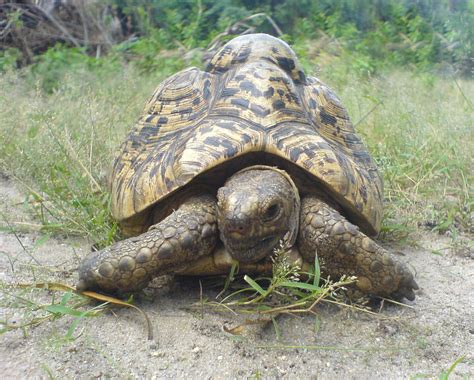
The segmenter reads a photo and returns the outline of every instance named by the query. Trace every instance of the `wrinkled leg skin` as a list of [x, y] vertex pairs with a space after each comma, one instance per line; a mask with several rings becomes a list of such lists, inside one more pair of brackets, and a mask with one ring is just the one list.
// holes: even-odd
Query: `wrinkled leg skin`
[[304, 259], [312, 263], [317, 253], [323, 275], [336, 279], [344, 275], [357, 276], [356, 286], [359, 291], [365, 294], [401, 299], [404, 297], [410, 300], [415, 298], [414, 292], [418, 287], [409, 269], [386, 250], [377, 244], [363, 233], [354, 225], [349, 222], [340, 214], [324, 202], [316, 197], [310, 196], [302, 200], [300, 231], [298, 241], [298, 247]]
[[136, 291], [145, 287], [152, 278], [158, 275], [169, 273], [178, 268], [184, 268], [190, 263], [205, 255], [210, 255], [214, 249], [218, 238], [216, 212], [216, 200], [212, 196], [204, 195], [192, 197], [182, 204], [179, 209], [160, 222], [154, 225], [145, 233], [119, 242], [100, 251], [90, 254], [81, 264], [79, 268], [79, 281], [77, 285], [77, 291], [92, 290], [98, 290], [110, 293], [121, 294]]

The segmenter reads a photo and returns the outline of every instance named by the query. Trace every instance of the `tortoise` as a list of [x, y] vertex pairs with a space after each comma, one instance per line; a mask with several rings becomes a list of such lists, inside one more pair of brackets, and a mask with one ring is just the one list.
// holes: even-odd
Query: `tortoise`
[[268, 270], [269, 259], [275, 247], [283, 240], [302, 263], [311, 263], [318, 257], [323, 273], [337, 279], [343, 275], [356, 276], [355, 291], [371, 295], [414, 299], [417, 285], [410, 270], [393, 255], [370, 238], [379, 231], [382, 217], [383, 187], [381, 175], [336, 95], [317, 78], [306, 76], [292, 49], [280, 39], [264, 34], [253, 34], [235, 37], [216, 53], [204, 71], [194, 68], [183, 70], [165, 80], [156, 90], [146, 105], [143, 114], [122, 145], [114, 162], [111, 175], [112, 216], [120, 222], [123, 233], [130, 237], [89, 255], [79, 266], [78, 292], [88, 289], [121, 294], [137, 291], [145, 287], [153, 277], [163, 274], [226, 274], [235, 259], [245, 271], [256, 272]]

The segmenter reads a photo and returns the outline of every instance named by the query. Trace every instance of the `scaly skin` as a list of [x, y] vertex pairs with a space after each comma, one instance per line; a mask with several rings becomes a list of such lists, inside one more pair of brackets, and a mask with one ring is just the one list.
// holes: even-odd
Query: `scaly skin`
[[214, 250], [217, 239], [216, 212], [216, 200], [210, 195], [190, 197], [179, 209], [160, 222], [152, 226], [149, 231], [139, 236], [124, 240], [102, 250], [91, 254], [83, 261], [79, 269], [79, 282], [77, 286], [78, 291], [95, 289], [113, 293], [125, 293], [139, 290], [145, 287], [153, 277], [186, 268], [186, 265], [205, 255], [210, 255]]
[[[196, 274], [225, 272], [232, 263], [231, 256], [247, 266], [249, 270], [264, 270], [263, 260], [268, 259], [276, 243], [295, 230], [290, 245], [296, 240], [298, 250], [305, 261], [311, 264], [318, 255], [323, 273], [335, 279], [344, 275], [357, 276], [356, 286], [361, 293], [400, 298], [414, 299], [413, 289], [419, 289], [407, 267], [365, 235], [327, 203], [314, 195], [308, 195], [303, 198], [300, 207], [298, 191], [285, 172], [269, 167], [250, 167], [232, 176], [218, 192], [218, 202], [211, 195], [191, 196], [172, 214], [150, 228], [148, 232], [136, 237], [125, 240], [89, 256], [80, 266], [78, 290], [94, 289], [114, 293], [124, 293], [143, 289], [154, 276], [169, 273], [191, 273]], [[219, 233], [227, 255], [216, 255], [216, 244]], [[278, 211], [269, 212], [275, 203], [279, 205]]]
[[297, 243], [301, 254], [305, 260], [312, 262], [317, 254], [320, 261], [322, 271], [333, 278], [338, 278], [344, 275], [357, 276], [356, 286], [362, 293], [399, 298], [405, 297], [410, 300], [416, 298], [413, 290], [418, 288], [413, 276], [406, 266], [398, 261], [395, 257], [364, 234], [354, 225], [349, 222], [335, 210], [316, 197], [308, 196], [302, 200], [302, 206], [300, 224], [300, 231]]

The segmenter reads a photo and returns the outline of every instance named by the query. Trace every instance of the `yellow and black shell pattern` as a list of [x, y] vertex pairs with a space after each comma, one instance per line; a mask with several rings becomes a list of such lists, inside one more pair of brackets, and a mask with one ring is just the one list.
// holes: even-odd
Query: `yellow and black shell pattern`
[[[112, 215], [123, 224], [143, 223], [145, 213], [166, 198], [167, 202], [173, 203], [173, 195], [184, 187], [191, 187], [194, 179], [230, 160], [257, 152], [293, 163], [326, 189], [354, 218], [366, 233], [375, 233], [379, 230], [382, 214], [382, 179], [365, 146], [357, 135], [346, 111], [332, 91], [316, 78], [306, 77], [293, 51], [285, 42], [264, 33], [237, 37], [226, 44], [213, 58], [205, 71], [194, 68], [187, 69], [168, 78], [160, 85], [146, 105], [143, 114], [120, 148], [111, 173]], [[254, 165], [266, 162], [249, 162]]]

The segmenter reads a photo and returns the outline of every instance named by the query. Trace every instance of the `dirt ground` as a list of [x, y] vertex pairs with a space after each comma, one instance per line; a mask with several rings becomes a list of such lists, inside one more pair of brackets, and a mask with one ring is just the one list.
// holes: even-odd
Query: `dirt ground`
[[[461, 356], [466, 357], [456, 367], [450, 378], [472, 378], [474, 374], [474, 253], [464, 245], [453, 245], [450, 238], [433, 233], [415, 235], [416, 246], [393, 247], [414, 269], [420, 287], [415, 301], [406, 303], [409, 307], [385, 304], [378, 317], [335, 306], [320, 306], [316, 316], [278, 318], [281, 332], [279, 338], [271, 324], [250, 326], [240, 335], [229, 334], [223, 328], [238, 326], [246, 317], [220, 312], [210, 308], [190, 307], [199, 302], [200, 290], [197, 280], [170, 280], [138, 299], [137, 304], [150, 316], [155, 332], [154, 341], [147, 341], [144, 319], [134, 310], [117, 308], [97, 318], [85, 318], [74, 333], [80, 337], [72, 341], [63, 339], [74, 317], [65, 317], [24, 330], [7, 331], [0, 335], [0, 358], [1, 378], [277, 378], [349, 379], [376, 378], [436, 378]], [[74, 284], [78, 263], [89, 251], [90, 244], [84, 240], [49, 238], [46, 242], [38, 232], [12, 232], [5, 221], [18, 230], [33, 229], [36, 222], [25, 212], [21, 202], [25, 199], [7, 178], [0, 176], [0, 209], [2, 213], [0, 236], [0, 280], [3, 285], [37, 281], [59, 281]], [[7, 320], [9, 324], [21, 324], [26, 315], [23, 310], [2, 306], [0, 310], [0, 321]], [[38, 302], [51, 303], [51, 295], [45, 291], [35, 292]], [[204, 288], [204, 297], [213, 298], [216, 290]], [[16, 291], [2, 289], [1, 297]]]

